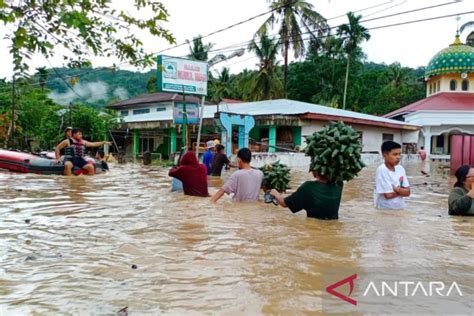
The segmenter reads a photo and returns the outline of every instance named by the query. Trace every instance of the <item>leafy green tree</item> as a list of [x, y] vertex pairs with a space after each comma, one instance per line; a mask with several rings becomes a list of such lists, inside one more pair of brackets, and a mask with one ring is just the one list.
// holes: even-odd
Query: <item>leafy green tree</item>
[[350, 62], [353, 55], [358, 49], [360, 44], [365, 40], [370, 40], [370, 35], [368, 29], [360, 24], [361, 15], [356, 16], [350, 11], [347, 15], [349, 22], [338, 27], [337, 34], [342, 37], [343, 43], [343, 48], [346, 54], [347, 61], [343, 100], [343, 109], [347, 108], [346, 107], [347, 88], [348, 86], [349, 76]]
[[153, 36], [165, 38], [169, 43], [174, 43], [175, 39], [170, 32], [160, 24], [167, 20], [168, 14], [163, 4], [153, 0], [134, 0], [135, 9], [140, 11], [151, 12], [151, 18], [146, 19], [135, 18], [124, 10], [118, 10], [111, 7], [112, 1], [95, 0], [41, 1], [32, 0], [14, 1], [0, 0], [0, 22], [13, 29], [10, 39], [10, 52], [13, 58], [15, 72], [23, 74], [28, 70], [27, 60], [35, 53], [39, 53], [48, 58], [55, 53], [56, 48], [63, 48], [73, 53], [64, 56], [71, 66], [78, 66], [90, 64], [88, 60], [89, 55], [102, 56], [117, 56], [119, 60], [129, 62], [133, 65], [145, 67], [154, 64], [154, 55], [144, 51], [142, 41], [135, 35], [145, 30]]
[[230, 69], [228, 67], [224, 67], [219, 74], [217, 78], [211, 77], [210, 84], [210, 94], [212, 102], [218, 103], [224, 98], [229, 98], [231, 94], [232, 80], [230, 73]]
[[299, 58], [305, 54], [305, 41], [303, 37], [303, 30], [311, 34], [320, 32], [327, 28], [327, 22], [324, 17], [313, 9], [313, 5], [303, 0], [273, 0], [270, 5], [270, 9], [274, 10], [270, 16], [257, 31], [256, 35], [269, 34], [269, 28], [273, 29], [276, 23], [279, 29], [280, 42], [282, 45], [282, 51], [284, 59], [284, 88], [286, 93], [288, 78], [288, 58], [289, 50], [293, 49], [295, 58]]
[[272, 99], [282, 97], [284, 94], [283, 84], [276, 71], [278, 63], [277, 58], [279, 47], [278, 43], [276, 43], [265, 33], [260, 34], [258, 39], [254, 39], [249, 46], [249, 51], [254, 52], [259, 59], [258, 65], [259, 69], [258, 71], [252, 79], [252, 99], [256, 101]]
[[188, 39], [187, 42], [189, 46], [189, 52], [188, 57], [194, 60], [201, 61], [208, 61], [209, 57], [208, 55], [209, 51], [213, 48], [214, 44], [212, 43], [204, 44], [202, 41], [201, 36], [197, 36], [199, 37], [195, 37], [192, 41], [192, 45]]

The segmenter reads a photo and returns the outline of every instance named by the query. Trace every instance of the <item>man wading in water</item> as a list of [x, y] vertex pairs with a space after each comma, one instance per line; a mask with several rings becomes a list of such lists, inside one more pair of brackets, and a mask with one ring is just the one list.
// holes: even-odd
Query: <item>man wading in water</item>
[[95, 175], [95, 170], [93, 165], [88, 163], [84, 158], [85, 156], [85, 151], [86, 147], [99, 147], [105, 144], [111, 145], [112, 143], [107, 141], [95, 142], [89, 142], [82, 139], [82, 130], [78, 128], [74, 128], [72, 131], [72, 138], [66, 139], [59, 144], [56, 148], [55, 153], [56, 161], [59, 162], [61, 149], [65, 148], [64, 169], [64, 175], [68, 176], [72, 175], [72, 171], [73, 167], [75, 167], [86, 170], [88, 175]]

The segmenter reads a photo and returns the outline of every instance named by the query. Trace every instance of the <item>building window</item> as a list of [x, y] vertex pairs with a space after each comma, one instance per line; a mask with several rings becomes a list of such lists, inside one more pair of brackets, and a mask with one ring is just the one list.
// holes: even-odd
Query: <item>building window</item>
[[129, 115], [129, 111], [127, 110], [122, 110], [120, 113], [121, 116], [128, 116]]
[[139, 109], [133, 110], [133, 114], [136, 115], [141, 114], [145, 114], [150, 113], [150, 109], [148, 108], [144, 108], [146, 109]]
[[440, 89], [440, 81], [438, 81], [437, 84], [437, 90], [439, 93]]
[[433, 87], [431, 83], [429, 85], [429, 94], [431, 95], [433, 92]]
[[455, 91], [457, 87], [457, 84], [456, 79], [455, 81], [454, 79], [450, 81], [450, 89], [451, 91]]
[[158, 112], [166, 111], [166, 107], [157, 107], [156, 110]]
[[382, 140], [383, 142], [388, 141], [392, 141], [394, 140], [394, 136], [393, 134], [383, 133], [382, 136]]
[[469, 81], [466, 79], [465, 78], [462, 82], [462, 91], [468, 91], [469, 89]]

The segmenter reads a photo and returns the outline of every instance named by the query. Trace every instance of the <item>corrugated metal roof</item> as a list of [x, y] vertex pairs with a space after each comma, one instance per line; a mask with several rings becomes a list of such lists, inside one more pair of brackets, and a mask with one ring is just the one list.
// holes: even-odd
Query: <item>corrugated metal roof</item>
[[[347, 118], [365, 120], [375, 122], [392, 124], [402, 126], [418, 126], [404, 122], [381, 117], [345, 110], [337, 109], [324, 106], [285, 99], [272, 100], [234, 104], [226, 104], [219, 107], [220, 112], [226, 112], [238, 114], [257, 116], [282, 115], [288, 115], [319, 114], [338, 117], [342, 119]], [[124, 122], [135, 122], [158, 121], [172, 120], [173, 115], [172, 111], [165, 111], [163, 112], [157, 112], [146, 114], [129, 116], [124, 118]], [[213, 118], [217, 110], [217, 106], [205, 106], [204, 111], [204, 118]]]
[[442, 111], [474, 111], [474, 93], [448, 92], [445, 92], [437, 94], [428, 97], [389, 113], [383, 116], [389, 118], [398, 116], [405, 113], [414, 112], [423, 110]]
[[[182, 96], [178, 94], [174, 93], [166, 93], [160, 92], [158, 93], [153, 93], [141, 95], [131, 99], [125, 100], [112, 104], [106, 107], [113, 109], [119, 109], [128, 107], [129, 108], [135, 106], [141, 106], [145, 104], [165, 102], [175, 101], [176, 102], [182, 102]], [[193, 96], [186, 96], [187, 102], [200, 103], [201, 99], [197, 97]]]

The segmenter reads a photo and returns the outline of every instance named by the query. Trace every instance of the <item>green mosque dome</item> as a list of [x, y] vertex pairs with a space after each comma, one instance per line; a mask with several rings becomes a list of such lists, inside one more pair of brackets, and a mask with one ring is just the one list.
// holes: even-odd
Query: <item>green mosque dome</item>
[[444, 74], [453, 73], [465, 73], [474, 72], [474, 47], [469, 46], [462, 43], [459, 38], [459, 35], [456, 35], [456, 39], [453, 44], [437, 53], [430, 61], [427, 67], [425, 75], [428, 77]]

